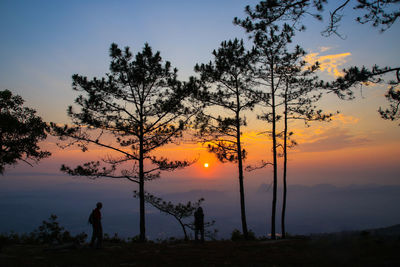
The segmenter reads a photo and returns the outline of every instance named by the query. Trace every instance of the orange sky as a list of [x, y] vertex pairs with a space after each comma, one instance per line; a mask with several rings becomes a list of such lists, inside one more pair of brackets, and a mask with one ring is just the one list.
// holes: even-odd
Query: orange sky
[[[356, 183], [400, 183], [396, 178], [395, 173], [399, 171], [400, 142], [396, 134], [400, 132], [395, 123], [380, 119], [375, 110], [371, 110], [360, 116], [341, 114], [335, 116], [331, 122], [311, 123], [311, 127], [306, 127], [300, 122], [290, 123], [290, 127], [294, 132], [294, 139], [300, 144], [289, 152], [289, 184], [310, 184], [329, 183], [342, 185]], [[206, 183], [212, 180], [218, 180], [222, 183], [236, 183], [237, 177], [236, 165], [232, 163], [221, 164], [214, 155], [207, 152], [206, 146], [192, 142], [183, 142], [178, 145], [170, 144], [158, 150], [156, 154], [175, 160], [198, 160], [192, 166], [175, 172], [162, 174], [163, 179], [197, 179]], [[55, 145], [55, 138], [50, 138], [44, 146], [52, 152], [53, 156], [34, 168], [37, 171], [43, 171], [58, 172], [59, 166], [63, 163], [71, 166], [88, 161], [100, 159], [111, 152], [93, 146], [85, 154], [76, 148], [60, 149]], [[262, 160], [271, 161], [271, 141], [268, 136], [259, 134], [262, 130], [263, 123], [257, 121], [255, 124], [261, 128], [255, 129], [253, 124], [243, 131], [243, 147], [249, 152], [245, 164], [257, 164]], [[272, 170], [270, 166], [264, 169], [245, 174], [246, 181], [250, 187], [256, 187], [261, 183], [270, 181]], [[363, 105], [367, 98], [350, 102], [337, 101], [336, 105], [345, 109]], [[390, 177], [380, 177], [378, 170], [382, 170], [381, 175], [389, 173]], [[30, 168], [18, 166], [28, 172]], [[377, 173], [373, 178], [371, 174], [375, 169]], [[209, 167], [204, 169], [204, 163], [208, 163]], [[336, 172], [340, 173], [340, 177], [335, 176]], [[191, 186], [196, 187], [195, 183]]]

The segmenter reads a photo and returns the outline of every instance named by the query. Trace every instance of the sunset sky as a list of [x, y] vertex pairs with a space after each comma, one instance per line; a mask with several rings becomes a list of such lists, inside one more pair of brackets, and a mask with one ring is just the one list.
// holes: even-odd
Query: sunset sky
[[[1, 0], [0, 5], [0, 90], [8, 89], [26, 99], [25, 105], [34, 108], [46, 122], [69, 123], [66, 111], [77, 95], [71, 88], [73, 73], [92, 77], [103, 77], [109, 70], [109, 46], [114, 42], [122, 47], [129, 46], [134, 54], [141, 50], [146, 42], [166, 60], [179, 70], [179, 79], [186, 80], [194, 73], [193, 68], [196, 63], [208, 63], [212, 58], [211, 52], [219, 47], [222, 41], [237, 37], [246, 39], [247, 47], [251, 45], [243, 29], [232, 24], [233, 17], [245, 18], [244, 6], [258, 4], [257, 0], [213, 0], [193, 1], [189, 0], [79, 1], [27, 1]], [[356, 99], [352, 101], [343, 101], [332, 95], [325, 96], [318, 106], [327, 112], [341, 111], [328, 123], [312, 123], [310, 128], [299, 122], [289, 124], [299, 145], [289, 153], [288, 185], [306, 185], [329, 184], [340, 186], [371, 184], [400, 185], [400, 123], [380, 119], [377, 109], [388, 105], [384, 97], [388, 85], [354, 88]], [[337, 36], [323, 37], [320, 33], [327, 24], [308, 17], [303, 20], [308, 30], [295, 36], [293, 45], [300, 44], [308, 53], [306, 60], [311, 63], [317, 61], [321, 62], [320, 79], [331, 80], [342, 74], [342, 69], [351, 66], [397, 66], [400, 61], [399, 45], [400, 41], [400, 23], [398, 22], [383, 34], [368, 25], [360, 25], [353, 21], [356, 13], [348, 7], [339, 30], [343, 38]], [[222, 164], [200, 144], [183, 142], [179, 146], [169, 145], [156, 152], [174, 159], [197, 159], [196, 163], [184, 170], [163, 174], [160, 180], [149, 183], [147, 188], [154, 192], [186, 192], [192, 190], [219, 190], [238, 192], [236, 165]], [[62, 176], [59, 171], [60, 165], [64, 163], [70, 166], [96, 159], [110, 152], [95, 148], [85, 153], [76, 148], [62, 150], [57, 147], [55, 138], [50, 137], [41, 146], [51, 151], [53, 155], [36, 166], [31, 167], [23, 163], [7, 168], [4, 176], [0, 177], [1, 191], [44, 187], [72, 181], [84, 184], [97, 182]], [[268, 130], [270, 126], [256, 119], [256, 113], [247, 114], [249, 122], [243, 133], [243, 144], [248, 152], [247, 165], [271, 160], [271, 139], [258, 133]], [[244, 174], [246, 190], [253, 192], [264, 185], [270, 185], [272, 181], [272, 168], [267, 168]], [[115, 181], [112, 186], [133, 190], [136, 186], [122, 181]], [[279, 187], [282, 180], [279, 171]]]

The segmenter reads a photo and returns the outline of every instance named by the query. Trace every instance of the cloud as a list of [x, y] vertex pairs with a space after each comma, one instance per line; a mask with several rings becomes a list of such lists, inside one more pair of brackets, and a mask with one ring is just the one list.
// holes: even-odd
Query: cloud
[[301, 152], [318, 152], [331, 151], [349, 148], [352, 147], [358, 147], [370, 143], [370, 141], [367, 137], [361, 136], [352, 135], [348, 129], [332, 128], [325, 131], [318, 129], [310, 137], [314, 140], [307, 142], [299, 144], [299, 148]]
[[[340, 66], [341, 66], [347, 62], [347, 56], [348, 58], [351, 54], [350, 52], [338, 54], [322, 55], [321, 56], [319, 51], [315, 53], [311, 53], [306, 55], [304, 59], [307, 63], [312, 64], [316, 63], [318, 61], [320, 64], [320, 70], [324, 72], [326, 72], [330, 75], [336, 78], [337, 77], [343, 76], [343, 72], [340, 70]], [[330, 49], [329, 47], [320, 47], [321, 53]]]
[[359, 122], [359, 118], [353, 117], [355, 116], [351, 116], [340, 114], [338, 114], [332, 117], [332, 121], [336, 121], [343, 124], [357, 124]]
[[[307, 152], [328, 151], [342, 149], [347, 147], [360, 146], [364, 144], [370, 140], [363, 135], [356, 134], [353, 130], [355, 125], [359, 124], [359, 118], [353, 116], [341, 114], [338, 114], [332, 117], [332, 121], [328, 124], [316, 124], [306, 128], [301, 124], [296, 124], [291, 128], [294, 133], [293, 139], [299, 143], [298, 150], [300, 152]], [[260, 131], [247, 131], [243, 133], [242, 140], [245, 145], [245, 149], [249, 151], [249, 159], [253, 160], [266, 152], [262, 148], [269, 148], [272, 144], [272, 137], [267, 133], [261, 134]]]
[[324, 52], [332, 49], [332, 47], [327, 47], [321, 46], [323, 47], [319, 47], [320, 52]]
[[[294, 139], [301, 144], [304, 143], [309, 143], [314, 141], [318, 138], [330, 131], [334, 131], [332, 130], [338, 128], [354, 128], [353, 126], [359, 123], [359, 118], [352, 116], [346, 115], [340, 113], [331, 117], [332, 121], [328, 123], [312, 124], [308, 127], [304, 127], [302, 123], [293, 124], [293, 126], [290, 130], [294, 132]], [[330, 112], [334, 111], [327, 111]]]
[[252, 142], [256, 141], [259, 145], [262, 141], [262, 143], [268, 143], [271, 141], [271, 137], [269, 136], [268, 132], [254, 131], [247, 131], [243, 133], [242, 137], [242, 141], [245, 142]]

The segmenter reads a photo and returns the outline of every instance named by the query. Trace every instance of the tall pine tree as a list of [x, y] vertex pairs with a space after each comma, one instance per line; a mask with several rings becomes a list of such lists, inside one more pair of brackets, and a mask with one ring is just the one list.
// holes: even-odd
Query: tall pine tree
[[[233, 162], [237, 164], [239, 186], [242, 228], [243, 234], [246, 239], [248, 238], [248, 230], [246, 217], [243, 162], [247, 153], [243, 146], [241, 138], [242, 134], [242, 127], [246, 125], [246, 119], [244, 115], [247, 110], [252, 110], [256, 102], [254, 95], [252, 77], [254, 61], [254, 51], [246, 51], [242, 40], [235, 39], [232, 41], [223, 41], [219, 49], [213, 51], [214, 61], [207, 64], [195, 65], [195, 71], [200, 73], [203, 89], [198, 91], [197, 98], [207, 106], [198, 117], [197, 124], [202, 141], [208, 144], [209, 151], [215, 153], [218, 158], [221, 162]], [[217, 111], [222, 109], [222, 115], [215, 115]]]
[[172, 69], [170, 62], [163, 62], [159, 52], [154, 53], [147, 43], [142, 51], [133, 56], [129, 48], [121, 49], [116, 44], [112, 44], [110, 50], [111, 63], [110, 72], [106, 77], [89, 79], [85, 76], [73, 75], [73, 90], [83, 93], [76, 98], [75, 102], [80, 109], [76, 110], [70, 105], [68, 112], [75, 126], [59, 126], [52, 124], [53, 134], [58, 136], [62, 139], [71, 139], [70, 145], [75, 144], [81, 147], [83, 151], [87, 151], [89, 143], [111, 151], [121, 156], [109, 156], [99, 161], [92, 161], [76, 167], [72, 168], [63, 165], [61, 170], [71, 175], [80, 175], [95, 178], [101, 177], [119, 179], [126, 179], [139, 184], [140, 214], [140, 240], [145, 242], [145, 182], [159, 177], [161, 171], [171, 171], [188, 166], [191, 162], [185, 161], [171, 161], [164, 157], [158, 157], [153, 154], [159, 148], [180, 138], [190, 118], [193, 114], [193, 109], [185, 106], [184, 101], [191, 93], [190, 84], [180, 82], [177, 78], [177, 69]]
[[286, 215], [287, 191], [288, 148], [289, 149], [297, 144], [292, 138], [293, 132], [289, 130], [289, 126], [288, 122], [292, 120], [303, 120], [308, 127], [310, 121], [329, 121], [333, 115], [332, 113], [325, 113], [320, 109], [317, 108], [316, 104], [322, 96], [322, 91], [327, 89], [326, 84], [318, 79], [316, 72], [319, 68], [319, 63], [309, 66], [303, 59], [306, 54], [302, 47], [296, 46], [293, 52], [286, 52], [282, 58], [282, 64], [278, 72], [282, 75], [283, 81], [283, 85], [278, 95], [280, 99], [279, 106], [283, 106], [283, 131], [278, 136], [282, 138], [282, 142], [283, 172], [282, 176], [283, 180], [283, 190], [281, 220], [281, 226], [282, 238], [286, 238], [286, 226], [285, 221]]

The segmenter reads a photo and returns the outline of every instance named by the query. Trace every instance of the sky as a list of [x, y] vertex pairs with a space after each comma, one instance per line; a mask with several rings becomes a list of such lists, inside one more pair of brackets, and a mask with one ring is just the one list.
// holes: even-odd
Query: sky
[[[232, 23], [234, 17], [245, 18], [244, 7], [248, 5], [254, 6], [258, 1], [234, 0], [204, 1], [175, 0], [91, 1], [16, 1], [0, 0], [0, 35], [0, 90], [8, 89], [26, 99], [26, 105], [35, 109], [46, 122], [69, 123], [66, 111], [77, 95], [71, 88], [71, 76], [76, 73], [90, 77], [102, 77], [108, 72], [109, 62], [108, 49], [113, 42], [122, 47], [129, 46], [134, 53], [140, 51], [146, 42], [154, 49], [161, 52], [161, 56], [179, 70], [179, 79], [186, 80], [194, 73], [193, 68], [196, 63], [206, 63], [212, 59], [211, 53], [222, 41], [235, 38], [243, 38], [250, 47], [245, 31]], [[400, 185], [399, 173], [400, 169], [400, 128], [397, 123], [381, 119], [377, 111], [379, 107], [387, 105], [385, 98], [386, 85], [355, 88], [356, 99], [352, 101], [343, 101], [332, 95], [326, 95], [318, 105], [326, 112], [341, 111], [330, 123], [312, 123], [310, 128], [298, 122], [289, 124], [299, 145], [289, 153], [288, 185], [314, 186], [320, 184], [328, 184], [339, 186], [378, 184], [383, 185]], [[400, 36], [400, 23], [395, 24], [383, 34], [368, 25], [360, 25], [354, 22], [354, 11], [347, 8], [339, 30], [344, 38], [335, 36], [323, 37], [320, 33], [326, 24], [309, 18], [304, 19], [307, 30], [295, 36], [293, 45], [298, 44], [308, 52], [306, 59], [311, 63], [317, 60], [321, 63], [320, 77], [329, 81], [340, 75], [343, 68], [351, 66], [397, 66], [400, 58], [398, 47]], [[182, 159], [198, 158], [197, 163], [182, 171], [164, 174], [160, 180], [149, 183], [148, 189], [162, 194], [200, 190], [218, 190], [229, 192], [238, 192], [236, 168], [233, 164], [222, 164], [201, 145], [182, 143], [178, 146], [167, 146], [159, 153]], [[11, 183], [20, 181], [27, 189], [38, 190], [43, 187], [71, 182], [76, 184], [85, 183], [85, 179], [65, 177], [58, 171], [62, 162], [72, 166], [90, 160], [94, 160], [108, 152], [97, 149], [84, 153], [75, 148], [64, 150], [58, 149], [55, 138], [50, 138], [41, 144], [54, 155], [33, 168], [22, 163], [6, 169], [6, 174], [0, 178], [3, 190], [18, 193], [18, 189]], [[248, 114], [249, 125], [243, 132], [243, 142], [249, 154], [246, 164], [255, 164], [261, 160], [271, 160], [269, 137], [258, 134], [271, 127], [257, 120], [255, 114]], [[245, 188], [252, 192], [272, 182], [272, 168], [260, 170], [245, 174]], [[128, 185], [123, 182], [113, 182], [111, 186], [124, 188]], [[210, 167], [204, 169], [204, 163], [208, 163]]]

